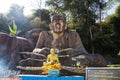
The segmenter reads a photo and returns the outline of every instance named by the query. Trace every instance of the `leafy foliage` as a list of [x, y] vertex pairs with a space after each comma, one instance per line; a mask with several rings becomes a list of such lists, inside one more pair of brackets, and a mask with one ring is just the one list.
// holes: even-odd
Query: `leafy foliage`
[[68, 27], [72, 29], [76, 29], [77, 31], [80, 35], [85, 46], [89, 46], [90, 49], [91, 44], [90, 44], [92, 41], [90, 37], [90, 27], [96, 24], [96, 20], [99, 16], [100, 15], [95, 13], [99, 11], [99, 9], [102, 10], [106, 5], [106, 4], [105, 0], [100, 0], [102, 1], [98, 0], [47, 0], [47, 3], [50, 7], [50, 11], [62, 14], [66, 14], [66, 15], [68, 22]]
[[0, 16], [0, 31], [3, 32], [8, 33], [8, 31], [9, 31], [7, 26], [11, 21], [7, 15], [1, 13]]
[[120, 56], [120, 50], [119, 53], [116, 55]]
[[95, 42], [95, 46], [98, 46], [99, 49], [96, 51], [100, 51], [99, 50], [103, 52], [101, 53], [108, 53], [112, 55], [113, 56], [117, 56], [118, 51], [119, 53], [120, 47], [120, 40], [119, 40], [120, 38], [119, 34], [120, 36], [120, 22], [119, 24], [120, 20], [120, 19], [119, 15], [118, 17], [119, 11], [120, 6], [118, 6], [117, 10], [116, 8], [116, 13], [108, 16], [106, 18], [102, 25], [103, 27], [103, 33], [102, 31], [101, 35], [96, 35], [96, 38], [94, 44]]
[[37, 10], [33, 10], [33, 13], [31, 17], [29, 17], [30, 19], [29, 23], [32, 28], [39, 28], [44, 29], [48, 29], [48, 25], [50, 22], [50, 17], [49, 13], [51, 13], [47, 10], [43, 9], [39, 9]]
[[10, 35], [13, 36], [17, 34], [17, 26], [13, 20], [13, 29], [9, 24], [8, 27], [10, 31]]
[[36, 28], [44, 28], [44, 29], [48, 27], [48, 26], [45, 21], [41, 21], [39, 17], [35, 17], [33, 20], [32, 19], [30, 23], [31, 27]]
[[36, 9], [38, 10], [33, 10], [33, 14], [34, 18], [37, 17], [39, 17], [41, 21], [45, 21], [46, 23], [50, 23], [50, 14], [49, 16], [50, 12], [48, 10], [44, 9]]

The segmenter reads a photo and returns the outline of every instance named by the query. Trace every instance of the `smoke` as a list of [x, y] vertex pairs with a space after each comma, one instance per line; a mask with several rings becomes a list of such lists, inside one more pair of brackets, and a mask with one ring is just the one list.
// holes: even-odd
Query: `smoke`
[[15, 78], [20, 72], [21, 71], [10, 70], [8, 66], [5, 64], [3, 60], [0, 60], [0, 78]]
[[4, 33], [0, 33], [0, 78], [14, 77], [16, 77], [17, 74], [19, 74], [19, 71], [8, 69], [12, 66], [15, 66], [12, 64], [11, 63], [10, 59], [11, 61], [11, 53], [12, 55], [11, 51], [12, 52], [11, 49], [12, 48], [9, 49], [10, 46], [11, 47], [11, 41], [9, 41], [10, 39], [9, 40], [10, 36]]

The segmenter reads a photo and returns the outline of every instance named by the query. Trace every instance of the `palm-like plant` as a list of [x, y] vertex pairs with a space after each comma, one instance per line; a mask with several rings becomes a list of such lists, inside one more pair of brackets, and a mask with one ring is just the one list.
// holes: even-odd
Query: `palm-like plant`
[[12, 28], [9, 24], [8, 26], [10, 33], [11, 36], [15, 36], [17, 33], [17, 26], [13, 20], [13, 26]]

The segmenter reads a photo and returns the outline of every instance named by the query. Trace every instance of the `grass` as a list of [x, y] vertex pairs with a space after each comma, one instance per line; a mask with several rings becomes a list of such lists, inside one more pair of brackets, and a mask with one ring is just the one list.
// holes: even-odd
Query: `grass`
[[106, 65], [109, 67], [120, 67], [120, 64], [109, 64], [111, 65]]

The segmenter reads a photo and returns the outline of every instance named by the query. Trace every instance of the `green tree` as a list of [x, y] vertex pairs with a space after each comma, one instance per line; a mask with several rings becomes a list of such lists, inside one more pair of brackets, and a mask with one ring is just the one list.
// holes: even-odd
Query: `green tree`
[[[99, 14], [96, 14], [96, 12], [100, 11], [105, 7], [106, 3], [106, 1], [104, 0], [47, 0], [46, 4], [47, 2], [47, 5], [51, 6], [50, 7], [50, 11], [62, 14], [66, 14], [68, 20], [68, 24], [70, 25], [68, 25], [70, 28], [77, 29], [77, 30], [80, 34], [83, 40], [82, 40], [84, 44], [85, 45], [89, 46], [90, 41], [92, 34], [90, 36], [90, 32], [92, 32], [92, 29], [90, 27], [96, 24], [95, 22], [97, 18], [98, 19], [99, 18]], [[101, 16], [101, 13], [100, 14]], [[101, 20], [101, 17], [100, 18]]]
[[[48, 29], [48, 26], [50, 22], [50, 18], [49, 11], [45, 9], [36, 9], [38, 10], [33, 10], [32, 16], [28, 18], [30, 19], [29, 23], [30, 21], [30, 26], [33, 28], [37, 28]], [[40, 18], [39, 13], [40, 11], [41, 16]]]
[[[102, 28], [103, 29], [101, 34], [99, 31], [99, 27], [96, 27], [97, 25], [94, 27], [93, 28], [93, 37], [94, 35], [93, 39], [95, 50], [95, 52], [101, 53], [103, 55], [114, 55], [115, 57], [116, 53], [115, 55], [116, 51], [115, 53], [116, 45], [114, 43], [114, 27], [112, 25], [105, 22], [101, 22]], [[98, 25], [100, 25], [99, 22]]]
[[116, 45], [116, 50], [120, 51], [118, 50], [120, 50], [120, 39], [119, 41], [120, 37], [120, 5], [119, 5], [115, 12], [115, 15], [111, 17], [110, 22], [109, 20], [109, 24], [112, 24], [114, 26], [115, 38], [114, 42]]
[[[38, 10], [33, 10], [33, 16], [35, 17], [39, 17], [41, 21], [45, 21], [46, 23], [50, 23], [50, 14], [49, 16], [50, 12], [48, 10], [44, 9], [36, 9]], [[41, 14], [41, 16], [38, 15]]]
[[[8, 15], [11, 19], [13, 22], [13, 19], [18, 27], [18, 31], [22, 33], [28, 29], [29, 27], [27, 23], [27, 20], [23, 13], [24, 11], [24, 7], [22, 7], [16, 4], [12, 4], [9, 11]], [[12, 24], [13, 23], [9, 24], [12, 25]]]
[[[118, 8], [116, 10], [114, 14], [110, 15], [107, 16], [104, 22], [102, 22], [103, 29], [102, 33], [99, 33], [96, 28], [97, 28], [97, 27], [93, 29], [94, 35], [93, 34], [94, 38], [94, 44], [96, 48], [97, 51], [106, 55], [107, 54], [111, 55], [115, 57], [116, 57], [118, 52], [119, 52], [120, 48], [120, 39], [119, 41], [120, 37], [119, 34], [120, 36], [120, 22], [119, 24], [120, 20], [119, 14], [120, 8], [120, 6], [118, 6]], [[98, 25], [100, 25], [99, 22]]]
[[11, 21], [8, 16], [2, 13], [0, 15], [0, 31], [3, 32], [7, 33], [8, 31], [8, 27], [7, 26]]
[[32, 28], [46, 28], [47, 26], [48, 25], [44, 23], [47, 23], [45, 21], [41, 21], [39, 17], [36, 17], [32, 20], [31, 20], [30, 24]]

